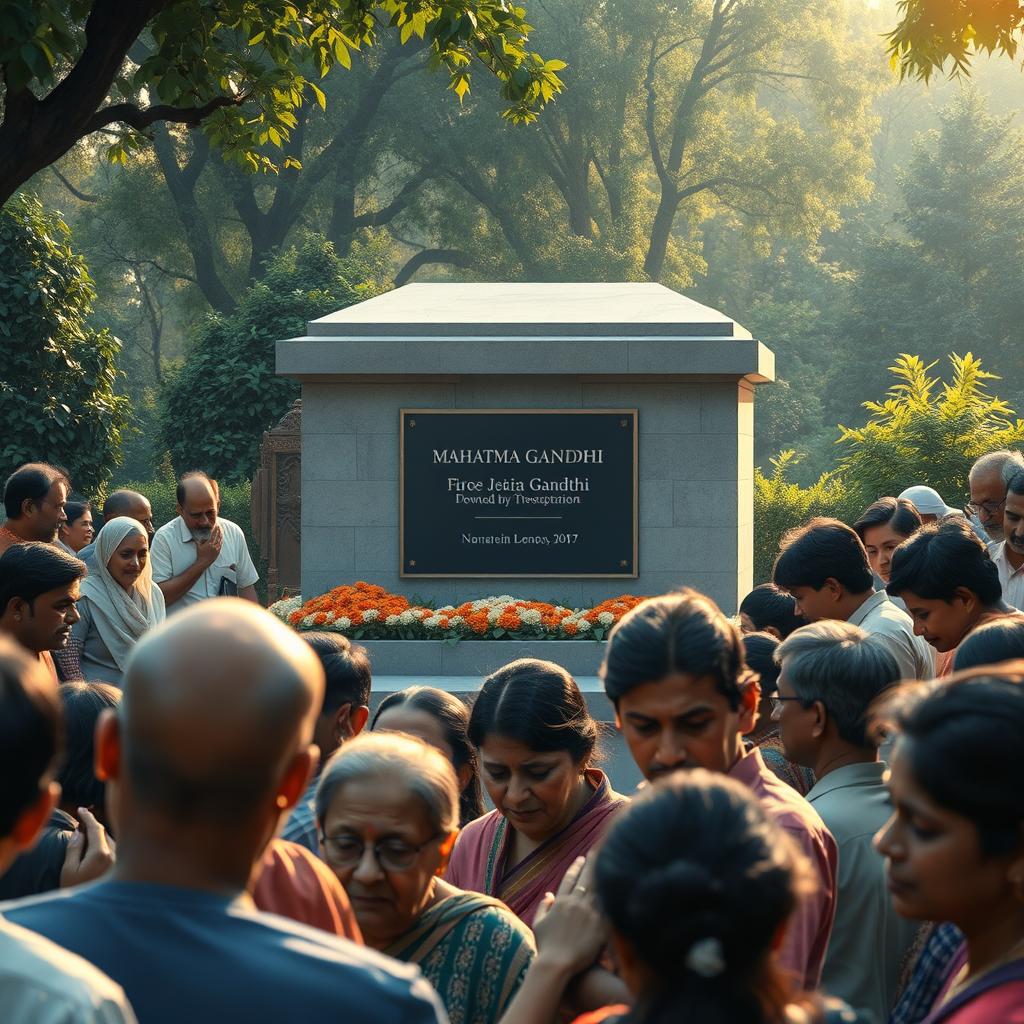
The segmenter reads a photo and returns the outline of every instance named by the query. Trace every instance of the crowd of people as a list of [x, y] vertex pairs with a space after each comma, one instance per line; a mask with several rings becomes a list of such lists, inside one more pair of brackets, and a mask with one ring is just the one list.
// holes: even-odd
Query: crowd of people
[[972, 467], [969, 504], [959, 512], [924, 485], [875, 501], [852, 525], [817, 517], [782, 538], [771, 581], [754, 589], [730, 619], [709, 597], [687, 588], [642, 601], [610, 631], [599, 675], [617, 727], [644, 781], [635, 793], [617, 793], [602, 767], [602, 731], [577, 683], [561, 665], [528, 657], [495, 668], [469, 702], [427, 685], [375, 698], [368, 651], [337, 632], [297, 633], [257, 606], [257, 573], [238, 526], [220, 518], [217, 482], [197, 471], [178, 481], [176, 518], [156, 530], [146, 496], [121, 490], [105, 498], [99, 525], [61, 468], [35, 462], [7, 479], [0, 545], [0, 993], [4, 1022], [343, 1021], [473, 1024], [685, 1024], [1024, 1024], [1024, 642], [1024, 457], [995, 451]]

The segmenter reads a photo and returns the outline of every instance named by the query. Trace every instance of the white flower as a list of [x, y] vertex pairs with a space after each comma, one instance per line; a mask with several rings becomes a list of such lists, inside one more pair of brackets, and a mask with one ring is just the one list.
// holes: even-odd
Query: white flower
[[412, 611], [413, 610], [405, 609], [398, 617], [398, 621], [403, 625], [408, 625], [416, 621], [416, 617]]
[[463, 625], [465, 621], [464, 617], [460, 615], [455, 615], [457, 616], [452, 616], [449, 620], [449, 626], [452, 627]]
[[417, 619], [422, 619], [430, 614], [425, 610], [420, 608], [416, 608], [411, 610], [412, 615]]
[[708, 937], [694, 942], [688, 952], [684, 962], [687, 968], [705, 978], [712, 978], [721, 974], [725, 968], [724, 950], [721, 941], [714, 937]]
[[379, 609], [370, 609], [362, 612], [362, 619], [364, 623], [373, 621], [378, 619], [380, 614]]
[[435, 614], [421, 620], [423, 624], [426, 628], [439, 628], [441, 623], [441, 615]]
[[400, 615], [392, 614], [388, 615], [384, 621], [386, 626], [395, 626], [399, 624], [400, 620]]
[[538, 609], [525, 609], [520, 613], [520, 617], [523, 623], [527, 625], [536, 625], [540, 624], [542, 618], [541, 613]]
[[341, 616], [336, 619], [335, 625], [342, 629], [347, 629], [352, 625], [350, 617], [345, 616]]
[[580, 632], [586, 632], [591, 629], [591, 625], [589, 621], [585, 619], [581, 618], [576, 623]]
[[605, 611], [598, 615], [598, 622], [603, 626], [609, 626], [613, 624], [615, 620], [615, 617], [613, 613]]
[[309, 628], [314, 626], [315, 622], [314, 615], [311, 614], [304, 617], [301, 621], [302, 626]]
[[489, 607], [490, 603], [490, 599], [481, 599], [473, 602], [471, 606], [473, 611], [479, 611]]

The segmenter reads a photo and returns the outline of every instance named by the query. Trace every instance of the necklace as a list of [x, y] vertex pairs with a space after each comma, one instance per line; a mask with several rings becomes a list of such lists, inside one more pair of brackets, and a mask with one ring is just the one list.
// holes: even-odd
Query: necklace
[[25, 543], [24, 539], [8, 528], [6, 524], [0, 526], [0, 533], [10, 539], [13, 544], [20, 544]]

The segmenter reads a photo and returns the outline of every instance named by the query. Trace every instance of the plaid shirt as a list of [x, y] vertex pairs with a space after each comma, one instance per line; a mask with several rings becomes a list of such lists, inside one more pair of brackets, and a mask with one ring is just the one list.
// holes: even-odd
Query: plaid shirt
[[302, 845], [316, 855], [320, 855], [318, 831], [315, 814], [315, 798], [317, 786], [319, 782], [319, 773], [311, 781], [305, 793], [293, 810], [281, 834], [283, 839]]
[[956, 926], [950, 923], [944, 923], [936, 926], [927, 940], [914, 966], [909, 980], [889, 1018], [889, 1024], [918, 1024], [927, 1017], [949, 976], [950, 968], [964, 941], [964, 936]]

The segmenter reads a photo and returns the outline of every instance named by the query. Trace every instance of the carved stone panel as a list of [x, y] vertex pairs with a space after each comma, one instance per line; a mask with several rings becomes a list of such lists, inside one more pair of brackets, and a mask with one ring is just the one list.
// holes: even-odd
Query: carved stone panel
[[300, 592], [301, 543], [301, 400], [297, 400], [278, 424], [264, 434], [260, 449], [260, 464], [252, 484], [252, 519], [253, 531], [263, 556], [268, 562], [267, 587], [270, 602]]

